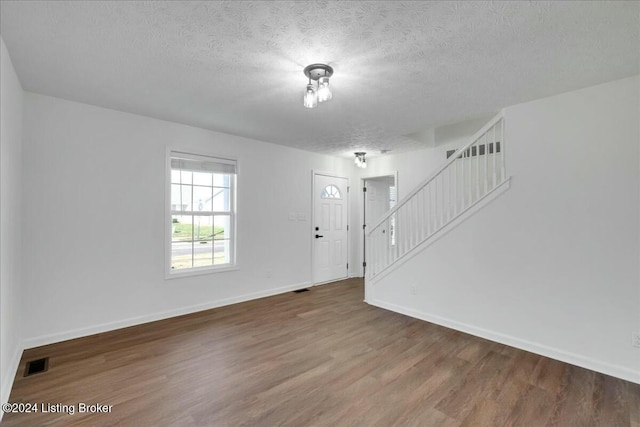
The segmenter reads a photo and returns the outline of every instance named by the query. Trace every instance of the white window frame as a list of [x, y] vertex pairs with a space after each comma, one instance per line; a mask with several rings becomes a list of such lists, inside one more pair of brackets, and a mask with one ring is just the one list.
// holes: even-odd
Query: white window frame
[[[237, 187], [238, 163], [236, 159], [218, 156], [208, 153], [204, 153], [200, 150], [182, 149], [167, 147], [166, 154], [165, 177], [165, 278], [170, 279], [238, 270], [237, 255], [237, 209], [236, 205]], [[222, 163], [233, 164], [236, 171], [230, 182], [230, 212], [216, 212], [222, 215], [228, 215], [230, 219], [230, 263], [217, 266], [216, 265], [186, 268], [177, 270], [171, 269], [172, 259], [172, 219], [174, 214], [179, 213], [190, 215], [192, 211], [173, 211], [171, 203], [172, 168], [171, 161], [174, 156], [187, 157], [192, 159]], [[215, 210], [211, 215], [215, 217]]]

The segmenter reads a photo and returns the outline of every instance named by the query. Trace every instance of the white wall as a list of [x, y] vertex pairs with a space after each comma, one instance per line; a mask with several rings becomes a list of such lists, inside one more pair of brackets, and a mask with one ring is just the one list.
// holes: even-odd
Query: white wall
[[[639, 224], [640, 213], [639, 162], [639, 80], [638, 76], [510, 107], [505, 110], [508, 172], [513, 178], [511, 189], [389, 275], [371, 284], [367, 291], [371, 303], [640, 383], [640, 349], [631, 346], [631, 332], [640, 330]], [[409, 166], [397, 162], [384, 167], [398, 169], [402, 186]], [[417, 285], [418, 295], [410, 295], [411, 285]], [[403, 187], [404, 195], [411, 188]]]
[[21, 265], [21, 219], [22, 197], [21, 169], [22, 161], [22, 122], [23, 92], [4, 42], [0, 37], [0, 190], [0, 341], [0, 403], [7, 402], [22, 351], [21, 336], [21, 298], [22, 288]]
[[[33, 346], [164, 317], [304, 287], [311, 282], [311, 170], [327, 172], [349, 177], [355, 168], [350, 160], [309, 153], [299, 150], [26, 92], [24, 126], [25, 209], [25, 283], [30, 316], [25, 317], [25, 347]], [[241, 270], [186, 278], [164, 280], [165, 149], [167, 145], [183, 149], [238, 159], [238, 263]], [[306, 213], [307, 221], [288, 221], [289, 212]]]

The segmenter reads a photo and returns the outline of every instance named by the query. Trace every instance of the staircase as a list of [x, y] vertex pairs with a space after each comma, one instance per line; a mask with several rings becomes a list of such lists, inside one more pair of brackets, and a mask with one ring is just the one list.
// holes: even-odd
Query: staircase
[[497, 115], [475, 134], [468, 143], [450, 155], [446, 162], [394, 207], [377, 223], [367, 232], [366, 249], [366, 282], [371, 282], [392, 270], [403, 261], [427, 246], [480, 205], [483, 201], [487, 201], [500, 190], [508, 187], [509, 178], [506, 173], [505, 158], [504, 118], [502, 112]]

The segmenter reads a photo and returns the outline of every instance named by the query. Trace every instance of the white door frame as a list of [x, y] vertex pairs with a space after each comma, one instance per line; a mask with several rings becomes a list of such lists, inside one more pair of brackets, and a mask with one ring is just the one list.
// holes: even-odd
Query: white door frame
[[327, 282], [315, 282], [315, 251], [315, 224], [316, 220], [315, 215], [316, 200], [315, 187], [315, 179], [316, 175], [320, 175], [335, 178], [346, 179], [347, 183], [347, 194], [346, 198], [347, 218], [347, 264], [349, 265], [349, 269], [347, 269], [347, 278], [350, 277], [349, 271], [352, 267], [350, 249], [350, 230], [349, 226], [350, 222], [350, 208], [349, 204], [350, 200], [350, 184], [349, 177], [340, 176], [334, 173], [330, 173], [312, 170], [311, 173], [311, 221], [310, 233], [311, 249], [311, 280], [312, 286], [323, 285], [321, 284], [331, 283], [331, 281]]
[[365, 221], [365, 213], [366, 205], [364, 199], [364, 194], [363, 189], [365, 185], [365, 181], [377, 178], [393, 176], [396, 189], [396, 194], [398, 194], [398, 188], [399, 184], [398, 179], [398, 171], [393, 171], [388, 173], [379, 173], [374, 175], [361, 177], [360, 180], [360, 186], [358, 190], [359, 199], [359, 203], [361, 206], [358, 219], [359, 223], [358, 227], [359, 231], [359, 241], [362, 245], [360, 248], [360, 262], [357, 270], [360, 277], [364, 277], [364, 273], [365, 269], [364, 262], [366, 262], [365, 245], [365, 239], [367, 231], [364, 227]]

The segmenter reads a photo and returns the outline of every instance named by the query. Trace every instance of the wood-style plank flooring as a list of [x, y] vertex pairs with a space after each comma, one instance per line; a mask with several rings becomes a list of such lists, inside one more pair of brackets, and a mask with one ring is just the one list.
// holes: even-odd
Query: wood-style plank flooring
[[[114, 405], [108, 414], [51, 413], [5, 414], [1, 426], [74, 425], [121, 426], [473, 426], [640, 426], [640, 385], [621, 380], [364, 304], [362, 280], [354, 279], [314, 288], [301, 294], [290, 293], [28, 350], [24, 353], [9, 401], [75, 405], [79, 403]], [[26, 361], [49, 355], [49, 372], [22, 378]]]

